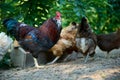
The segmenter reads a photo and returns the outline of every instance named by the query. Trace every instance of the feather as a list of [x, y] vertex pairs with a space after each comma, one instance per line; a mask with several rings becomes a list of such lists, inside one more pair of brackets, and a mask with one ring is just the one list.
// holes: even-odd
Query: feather
[[13, 36], [14, 36], [19, 43], [23, 48], [31, 53], [32, 53], [33, 57], [37, 58], [39, 56], [40, 52], [47, 51], [53, 46], [56, 44], [59, 39], [62, 27], [61, 26], [61, 16], [60, 12], [56, 12], [56, 16], [47, 20], [38, 28], [33, 27], [26, 25], [28, 24], [21, 23], [13, 19], [8, 19], [4, 20], [3, 24], [7, 29], [8, 32]]
[[8, 36], [3, 32], [1, 32], [0, 35], [0, 61], [2, 59], [5, 54], [6, 54], [10, 47], [13, 41], [12, 38], [11, 38]]
[[85, 56], [85, 58], [84, 62], [86, 63], [88, 59], [89, 56], [93, 57], [95, 53], [96, 43], [97, 45], [97, 40], [96, 36], [92, 31], [89, 24], [88, 23], [86, 18], [84, 17], [83, 17], [80, 24], [79, 23], [77, 35], [76, 42], [77, 47], [81, 53]]
[[49, 50], [50, 54], [52, 52], [54, 56], [55, 54], [56, 58], [52, 61], [47, 64], [52, 64], [58, 61], [58, 59], [62, 57], [62, 56], [66, 56], [66, 52], [68, 54], [72, 53], [72, 51], [77, 51], [77, 47], [75, 45], [75, 38], [77, 30], [76, 29], [76, 23], [72, 24], [69, 26], [63, 29], [62, 30], [61, 35], [60, 33], [60, 38], [56, 44]]
[[104, 51], [107, 51], [108, 53], [114, 49], [116, 49], [120, 48], [120, 29], [118, 29], [118, 31], [112, 33], [106, 34], [98, 34], [97, 37], [97, 43], [99, 48]]

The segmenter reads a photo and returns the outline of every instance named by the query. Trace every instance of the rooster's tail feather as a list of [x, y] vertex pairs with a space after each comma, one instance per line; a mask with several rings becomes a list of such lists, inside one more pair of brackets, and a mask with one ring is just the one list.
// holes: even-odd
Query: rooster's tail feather
[[3, 24], [7, 29], [8, 32], [15, 29], [16, 28], [16, 24], [19, 23], [17, 21], [11, 18], [7, 19], [6, 18], [3, 22]]
[[10, 33], [13, 34], [12, 32], [15, 32], [17, 26], [16, 25], [18, 22], [15, 20], [11, 18], [7, 19], [6, 18], [3, 22], [4, 27], [8, 28], [7, 29], [7, 32], [11, 32]]

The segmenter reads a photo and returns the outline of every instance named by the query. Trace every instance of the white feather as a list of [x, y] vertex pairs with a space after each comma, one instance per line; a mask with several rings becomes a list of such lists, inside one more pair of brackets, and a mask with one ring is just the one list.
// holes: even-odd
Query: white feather
[[76, 44], [78, 48], [84, 52], [88, 49], [88, 46], [86, 46], [86, 39], [84, 38], [77, 38], [76, 40]]
[[67, 46], [65, 47], [70, 46], [72, 45], [72, 42], [65, 39], [61, 39], [61, 41]]
[[24, 23], [20, 24], [20, 27], [24, 26], [28, 26]]
[[85, 39], [86, 38], [81, 38], [81, 48], [83, 51], [84, 53], [86, 50]]
[[1, 32], [0, 35], [0, 61], [6, 53], [10, 47], [12, 42], [13, 42], [12, 38], [8, 37], [4, 32]]
[[61, 26], [61, 20], [57, 20], [58, 27], [60, 28]]

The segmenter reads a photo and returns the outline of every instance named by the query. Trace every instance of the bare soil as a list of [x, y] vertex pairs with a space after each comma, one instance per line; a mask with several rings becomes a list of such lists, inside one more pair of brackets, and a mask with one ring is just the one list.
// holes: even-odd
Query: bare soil
[[60, 63], [56, 63], [51, 65], [44, 65], [44, 67], [38, 69], [34, 67], [22, 69], [20, 68], [15, 68], [8, 70], [1, 70], [0, 73], [0, 80], [120, 80], [120, 49], [118, 50], [114, 50], [109, 54], [110, 58], [107, 58], [105, 57], [106, 53], [101, 51], [98, 49], [96, 49], [97, 53], [96, 51], [95, 59], [94, 60], [90, 58], [89, 59], [87, 63], [84, 63], [84, 58], [80, 58], [74, 59], [70, 61]]

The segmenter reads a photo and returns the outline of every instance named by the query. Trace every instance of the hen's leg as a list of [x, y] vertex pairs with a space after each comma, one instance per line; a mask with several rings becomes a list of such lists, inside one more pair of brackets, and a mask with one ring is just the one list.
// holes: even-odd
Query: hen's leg
[[46, 63], [48, 64], [52, 64], [56, 62], [60, 57], [61, 56], [57, 56], [52, 62]]
[[64, 60], [66, 62], [71, 56], [72, 55], [68, 55]]
[[68, 55], [67, 56], [64, 60], [64, 61], [68, 61], [75, 60], [78, 58], [78, 53], [74, 52]]
[[108, 51], [105, 57], [105, 58], [109, 59], [110, 57], [109, 53]]
[[90, 52], [88, 52], [87, 56], [85, 58], [84, 62], [85, 64], [88, 60]]
[[95, 55], [94, 57], [95, 53], [95, 50], [93, 53], [89, 55], [91, 58], [91, 60], [95, 60]]

